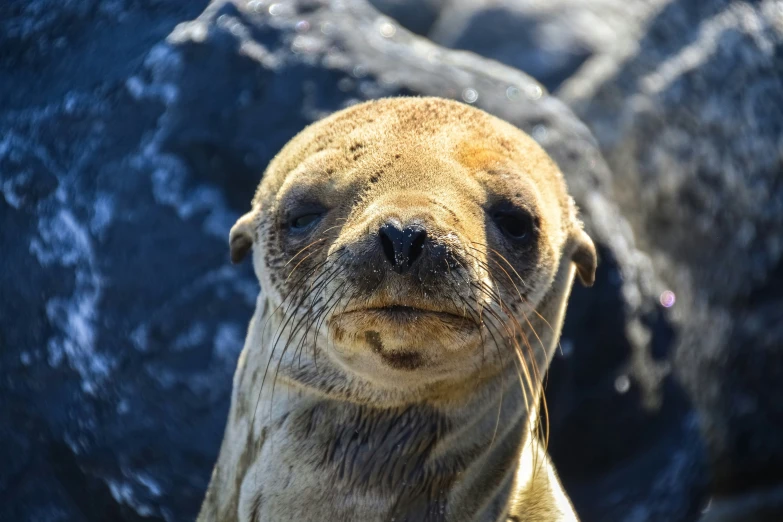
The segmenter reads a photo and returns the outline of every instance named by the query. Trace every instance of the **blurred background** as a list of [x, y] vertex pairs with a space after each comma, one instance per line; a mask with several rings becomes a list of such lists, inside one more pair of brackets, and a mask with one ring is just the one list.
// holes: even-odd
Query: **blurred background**
[[227, 230], [248, 207], [264, 167], [281, 146], [307, 124], [345, 106], [380, 96], [434, 95], [457, 99], [498, 115], [530, 133], [561, 165], [602, 260], [594, 289], [575, 288], [561, 342], [546, 384], [551, 430], [550, 453], [584, 522], [783, 521], [783, 1], [709, 0], [283, 0], [1, 0], [0, 16], [0, 521], [188, 521], [196, 516], [219, 448], [228, 409], [231, 379], [258, 289], [249, 265], [229, 265]]

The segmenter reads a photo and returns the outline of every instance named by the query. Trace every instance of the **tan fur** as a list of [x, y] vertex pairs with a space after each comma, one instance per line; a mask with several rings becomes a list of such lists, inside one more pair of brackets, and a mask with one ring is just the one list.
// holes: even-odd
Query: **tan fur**
[[[249, 211], [230, 232], [231, 259], [236, 263], [252, 250], [254, 268], [262, 287], [234, 379], [232, 404], [221, 451], [198, 521], [572, 521], [577, 519], [536, 433], [542, 378], [558, 339], [574, 274], [592, 285], [596, 262], [595, 248], [582, 228], [558, 167], [535, 142], [517, 128], [472, 107], [438, 98], [395, 98], [360, 104], [311, 125], [288, 143], [267, 168]], [[427, 228], [422, 255], [401, 275], [389, 269], [399, 261], [385, 254], [379, 230], [389, 222]], [[516, 225], [527, 214], [535, 228], [528, 235], [504, 232], [501, 209], [512, 209]], [[294, 223], [311, 209], [321, 217], [304, 233]]]

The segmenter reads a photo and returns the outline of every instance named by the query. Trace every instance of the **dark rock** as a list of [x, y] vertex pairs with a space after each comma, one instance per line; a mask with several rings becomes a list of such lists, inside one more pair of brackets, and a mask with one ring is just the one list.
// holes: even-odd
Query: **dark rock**
[[[668, 2], [649, 18], [633, 54], [620, 52], [629, 42], [624, 42], [616, 51], [597, 56], [561, 88], [562, 94], [593, 127], [614, 173], [615, 198], [645, 249], [654, 253], [653, 265], [671, 285], [678, 299], [673, 315], [683, 323], [675, 351], [675, 372], [697, 408], [713, 471], [711, 485], [716, 496], [735, 497], [783, 484], [783, 438], [779, 436], [783, 422], [783, 128], [783, 13], [779, 2]], [[783, 510], [777, 510], [777, 519], [783, 520]]]
[[[601, 273], [594, 289], [576, 288], [563, 339], [563, 354], [555, 360], [548, 385], [552, 454], [584, 520], [693, 520], [704, 500], [703, 452], [688, 397], [668, 372], [681, 328], [657, 302], [662, 286], [647, 255], [634, 246], [633, 232], [613, 201], [612, 178], [589, 131], [567, 107], [522, 73], [468, 53], [447, 51], [415, 37], [359, 0], [327, 4], [313, 0], [273, 3], [255, 0], [246, 3], [215, 1], [195, 20], [178, 25], [164, 42], [153, 44], [163, 26], [168, 32], [193, 3], [125, 2], [126, 15], [108, 27], [134, 42], [103, 37], [96, 42], [81, 28], [102, 17], [67, 4], [54, 16], [76, 16], [83, 45], [66, 45], [57, 57], [42, 51], [18, 58], [18, 40], [2, 40], [15, 54], [6, 64], [4, 92], [16, 94], [0, 115], [0, 224], [14, 233], [2, 236], [2, 297], [0, 301], [0, 412], [7, 421], [0, 425], [0, 473], [0, 520], [193, 520], [222, 438], [234, 366], [258, 289], [249, 266], [237, 269], [228, 264], [227, 233], [234, 219], [246, 210], [264, 166], [288, 139], [310, 122], [353, 103], [380, 96], [426, 94], [461, 99], [496, 114], [530, 132], [560, 164], [602, 254]], [[47, 70], [45, 92], [30, 94], [31, 60], [46, 64], [71, 59], [85, 64], [78, 80], [67, 67]], [[23, 8], [14, 13], [16, 21], [39, 19]]]
[[195, 17], [203, 10], [208, 0], [4, 0], [0, 5], [0, 70], [3, 74], [0, 84], [1, 107], [28, 108], [32, 106], [42, 106], [56, 99], [63, 99], [70, 91], [83, 92], [109, 81], [122, 82], [138, 67], [151, 47], [166, 36], [177, 22]]

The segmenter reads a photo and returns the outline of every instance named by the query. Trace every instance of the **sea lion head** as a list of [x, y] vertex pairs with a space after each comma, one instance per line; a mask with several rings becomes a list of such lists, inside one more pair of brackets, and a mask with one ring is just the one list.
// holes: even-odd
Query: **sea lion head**
[[[552, 287], [557, 277], [567, 277], [566, 298], [575, 271], [586, 286], [593, 283], [597, 255], [579, 220], [559, 169], [544, 151], [521, 130], [473, 107], [439, 98], [393, 98], [359, 104], [312, 124], [288, 143], [268, 166], [253, 200], [252, 210], [238, 221], [230, 233], [231, 259], [238, 263], [252, 250], [255, 269], [278, 337], [271, 338], [283, 369], [296, 379], [347, 395], [358, 389], [422, 395], [444, 383], [466, 385], [472, 376], [510, 365], [535, 363], [533, 318], [546, 318], [541, 303], [552, 301]], [[321, 365], [328, 379], [314, 377]]]

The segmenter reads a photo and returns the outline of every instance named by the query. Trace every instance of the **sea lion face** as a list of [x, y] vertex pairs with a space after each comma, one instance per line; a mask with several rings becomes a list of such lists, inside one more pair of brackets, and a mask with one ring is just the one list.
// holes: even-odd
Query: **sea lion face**
[[278, 349], [324, 357], [346, 375], [382, 388], [421, 387], [441, 381], [457, 381], [475, 373], [517, 363], [531, 347], [523, 328], [550, 287], [562, 263], [575, 263], [583, 280], [591, 284], [595, 266], [595, 251], [579, 225], [558, 168], [532, 140], [515, 128], [470, 106], [433, 98], [399, 98], [367, 103], [342, 111], [309, 127], [291, 141], [269, 165], [254, 200], [254, 210], [239, 221], [231, 233], [232, 258], [238, 260], [253, 246], [255, 268], [267, 300], [282, 313], [288, 329]]

